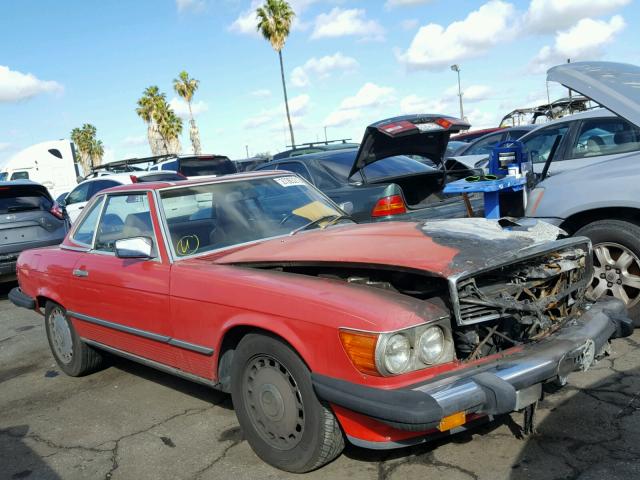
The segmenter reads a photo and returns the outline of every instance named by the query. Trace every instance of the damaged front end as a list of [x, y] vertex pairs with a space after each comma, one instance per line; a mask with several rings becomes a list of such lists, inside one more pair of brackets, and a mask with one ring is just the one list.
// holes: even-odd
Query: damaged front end
[[578, 241], [561, 249], [541, 253], [516, 262], [482, 271], [450, 278], [450, 288], [452, 299], [454, 338], [458, 358], [462, 360], [474, 360], [491, 355], [512, 347], [541, 339], [560, 328], [568, 321], [581, 315], [585, 307], [585, 291], [591, 275], [592, 266], [590, 244], [585, 241]]

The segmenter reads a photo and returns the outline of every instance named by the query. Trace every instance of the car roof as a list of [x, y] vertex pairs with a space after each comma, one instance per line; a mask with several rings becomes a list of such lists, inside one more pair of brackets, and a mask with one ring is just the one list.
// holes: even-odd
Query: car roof
[[246, 180], [255, 178], [272, 177], [292, 174], [281, 171], [253, 171], [240, 173], [224, 175], [219, 177], [212, 177], [196, 179], [192, 179], [179, 181], [162, 181], [124, 184], [119, 186], [103, 190], [99, 194], [126, 191], [135, 191], [160, 190], [172, 187], [184, 187], [217, 183]]
[[0, 187], [23, 186], [43, 186], [43, 185], [34, 181], [26, 179], [19, 179], [21, 180], [1, 181], [0, 182]]

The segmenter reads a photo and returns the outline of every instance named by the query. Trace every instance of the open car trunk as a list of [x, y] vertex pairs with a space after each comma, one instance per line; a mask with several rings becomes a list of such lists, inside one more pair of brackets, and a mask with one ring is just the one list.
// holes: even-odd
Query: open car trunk
[[391, 183], [397, 185], [402, 191], [405, 200], [408, 206], [412, 208], [420, 208], [432, 203], [441, 201], [442, 197], [440, 194], [444, 188], [445, 180], [444, 172], [435, 171], [430, 173], [417, 173], [393, 178], [384, 178], [367, 181], [367, 184], [387, 184]]

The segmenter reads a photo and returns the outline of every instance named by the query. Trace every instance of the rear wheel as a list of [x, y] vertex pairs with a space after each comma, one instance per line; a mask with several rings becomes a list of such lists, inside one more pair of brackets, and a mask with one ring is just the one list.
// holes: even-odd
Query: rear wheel
[[623, 301], [627, 307], [630, 316], [634, 321], [635, 326], [640, 326], [640, 227], [632, 223], [618, 220], [604, 220], [591, 223], [577, 231], [575, 235], [582, 235], [591, 239], [593, 245], [594, 269], [594, 276], [589, 288], [590, 294], [595, 298], [613, 296]]
[[97, 370], [103, 364], [103, 358], [100, 352], [85, 344], [77, 334], [63, 307], [56, 303], [48, 301], [45, 307], [45, 327], [49, 344], [55, 360], [62, 371], [71, 376], [82, 376]]
[[249, 443], [259, 457], [274, 467], [291, 472], [302, 473], [316, 469], [336, 458], [344, 448], [344, 439], [336, 418], [330, 410], [317, 399], [312, 387], [309, 370], [294, 351], [285, 343], [271, 336], [258, 334], [249, 334], [242, 339], [235, 352], [232, 368], [232, 398], [238, 420]]

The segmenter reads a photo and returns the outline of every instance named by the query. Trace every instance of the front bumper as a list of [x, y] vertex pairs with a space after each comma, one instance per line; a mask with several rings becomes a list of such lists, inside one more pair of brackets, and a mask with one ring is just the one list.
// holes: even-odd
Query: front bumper
[[616, 300], [605, 300], [595, 304], [581, 316], [546, 339], [534, 344], [526, 345], [521, 351], [510, 354], [486, 364], [468, 367], [407, 388], [391, 390], [377, 389], [312, 373], [313, 386], [317, 394], [322, 400], [372, 418], [398, 429], [420, 432], [433, 429], [439, 426], [444, 417], [461, 411], [467, 414], [492, 415], [503, 414], [522, 409], [540, 399], [542, 383], [558, 378], [564, 383], [569, 372], [587, 370], [598, 356], [602, 354], [610, 338], [629, 336], [633, 330], [632, 322], [627, 316], [623, 303]]
[[8, 296], [10, 300], [14, 305], [32, 310], [36, 307], [36, 302], [34, 298], [29, 296], [22, 292], [21, 287], [15, 287], [10, 291]]

